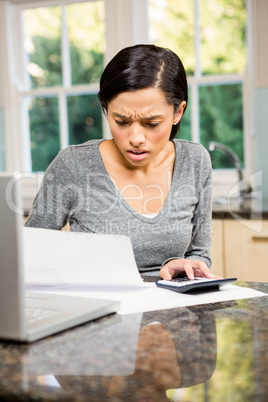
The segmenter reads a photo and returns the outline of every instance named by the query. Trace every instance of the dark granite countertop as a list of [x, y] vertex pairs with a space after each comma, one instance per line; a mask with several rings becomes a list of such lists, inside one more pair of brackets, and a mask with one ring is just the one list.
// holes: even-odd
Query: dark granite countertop
[[244, 202], [240, 202], [237, 198], [228, 197], [230, 198], [220, 197], [214, 199], [212, 203], [213, 210], [212, 213], [213, 219], [237, 219], [241, 218], [248, 219], [268, 219], [268, 199], [258, 198], [259, 197], [247, 198]]
[[[268, 393], [267, 371], [268, 363], [268, 296], [249, 299], [122, 316], [115, 314], [44, 339], [30, 345], [7, 342], [0, 342], [0, 401], [81, 401], [146, 402], [215, 400], [220, 401], [266, 401]], [[250, 287], [268, 293], [268, 284], [237, 282], [238, 285]]]

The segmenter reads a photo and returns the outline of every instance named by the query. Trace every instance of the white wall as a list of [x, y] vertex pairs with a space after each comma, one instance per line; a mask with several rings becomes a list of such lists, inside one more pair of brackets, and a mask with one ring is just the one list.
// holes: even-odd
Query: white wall
[[254, 89], [253, 93], [252, 106], [254, 110], [254, 124], [256, 155], [256, 161], [255, 165], [257, 171], [262, 171], [262, 190], [264, 198], [268, 198], [268, 0], [252, 0], [253, 22], [253, 76], [253, 85]]

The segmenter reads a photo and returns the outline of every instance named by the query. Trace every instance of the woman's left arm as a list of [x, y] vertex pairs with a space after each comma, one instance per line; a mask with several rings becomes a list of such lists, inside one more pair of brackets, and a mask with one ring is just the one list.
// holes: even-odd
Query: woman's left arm
[[210, 253], [212, 226], [212, 208], [211, 199], [212, 189], [211, 166], [210, 156], [206, 150], [204, 152], [200, 169], [200, 179], [198, 203], [196, 207], [192, 221], [193, 227], [191, 241], [183, 258], [174, 258], [167, 261], [160, 271], [160, 276], [164, 279], [168, 280], [181, 274], [184, 273], [191, 279], [197, 276], [211, 278], [215, 279], [219, 277], [211, 273], [210, 268], [211, 264]]

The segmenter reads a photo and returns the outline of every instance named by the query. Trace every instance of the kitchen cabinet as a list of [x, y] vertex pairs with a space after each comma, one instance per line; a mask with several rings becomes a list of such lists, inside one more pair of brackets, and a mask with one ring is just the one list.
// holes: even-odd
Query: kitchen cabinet
[[227, 219], [222, 221], [223, 225], [223, 257], [223, 271], [225, 277], [237, 277], [239, 280], [248, 281], [268, 282], [268, 220], [251, 220], [242, 222], [235, 220], [229, 220]]
[[268, 220], [256, 220], [238, 221], [234, 219], [213, 219], [213, 231], [211, 251], [212, 264], [211, 271], [215, 274], [225, 277], [236, 277], [240, 280], [245, 281], [249, 281], [268, 282]]
[[212, 229], [213, 233], [212, 235], [211, 254], [212, 263], [211, 270], [212, 273], [223, 277], [225, 276], [224, 271], [224, 258], [223, 253], [224, 255], [223, 244], [223, 220], [219, 219], [213, 219]]

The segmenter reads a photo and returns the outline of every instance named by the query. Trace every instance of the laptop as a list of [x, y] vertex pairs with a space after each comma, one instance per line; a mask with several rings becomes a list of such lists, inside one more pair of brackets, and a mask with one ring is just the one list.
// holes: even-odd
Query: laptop
[[100, 299], [52, 294], [25, 291], [24, 275], [23, 242], [23, 220], [21, 188], [21, 180], [22, 176], [18, 174], [0, 173], [0, 339], [24, 342], [32, 342], [44, 337], [118, 311], [120, 307], [120, 302]]

